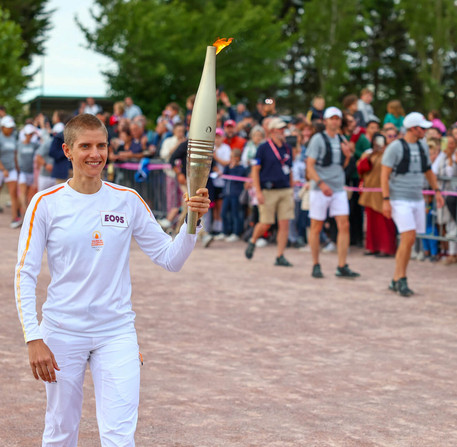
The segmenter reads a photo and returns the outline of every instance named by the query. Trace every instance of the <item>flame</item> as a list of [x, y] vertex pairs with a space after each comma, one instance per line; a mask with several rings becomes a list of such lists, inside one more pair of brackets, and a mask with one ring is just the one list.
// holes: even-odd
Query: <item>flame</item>
[[220, 38], [214, 42], [213, 45], [214, 46], [216, 47], [216, 54], [219, 54], [220, 51], [226, 47], [230, 45], [233, 40], [233, 38], [227, 38], [229, 39], [224, 38]]

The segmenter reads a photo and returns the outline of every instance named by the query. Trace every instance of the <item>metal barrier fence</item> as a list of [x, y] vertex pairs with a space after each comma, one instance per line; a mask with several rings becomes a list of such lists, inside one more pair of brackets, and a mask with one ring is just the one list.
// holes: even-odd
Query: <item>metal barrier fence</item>
[[[141, 195], [153, 212], [156, 218], [161, 218], [167, 215], [166, 186], [166, 177], [163, 170], [152, 170], [148, 172], [147, 180], [140, 182], [135, 182], [135, 170], [127, 169], [116, 166], [114, 173], [114, 182], [121, 185], [134, 189]], [[151, 164], [155, 163], [159, 164], [164, 163], [159, 159], [152, 159]]]
[[[453, 235], [453, 234], [450, 235], [446, 233], [446, 225], [438, 225], [437, 218], [437, 210], [435, 198], [433, 196], [433, 200], [431, 205], [432, 213], [432, 220], [431, 224], [432, 228], [438, 228], [438, 235], [430, 234], [418, 234], [415, 236], [419, 239], [426, 239], [449, 242], [457, 242], [457, 234]], [[437, 176], [438, 182], [442, 190], [451, 190], [455, 191], [457, 184], [457, 178], [451, 177]]]

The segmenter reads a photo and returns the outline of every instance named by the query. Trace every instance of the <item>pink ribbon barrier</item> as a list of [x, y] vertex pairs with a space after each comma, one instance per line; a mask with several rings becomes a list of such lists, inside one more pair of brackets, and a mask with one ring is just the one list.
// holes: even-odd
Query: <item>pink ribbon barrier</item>
[[[137, 170], [139, 166], [139, 163], [127, 162], [123, 163], [115, 163], [115, 167], [124, 169], [129, 170]], [[149, 165], [148, 163], [148, 170], [157, 170], [170, 169], [172, 165], [168, 164], [154, 164], [150, 163]]]
[[[252, 182], [252, 178], [238, 176], [228, 175], [223, 175], [219, 177], [226, 180], [245, 182]], [[345, 190], [349, 191], [362, 192], [381, 192], [381, 188], [365, 188], [353, 187], [345, 186]], [[115, 166], [121, 168], [129, 170], [137, 170], [140, 164], [138, 163], [125, 162], [127, 163], [116, 163]], [[167, 163], [162, 164], [149, 164], [148, 167], [149, 170], [157, 170], [170, 169], [171, 165]], [[449, 191], [442, 191], [442, 196], [457, 196], [457, 192]], [[430, 190], [424, 190], [421, 192], [425, 195], [434, 195], [436, 191]], [[298, 185], [303, 187], [303, 184]]]

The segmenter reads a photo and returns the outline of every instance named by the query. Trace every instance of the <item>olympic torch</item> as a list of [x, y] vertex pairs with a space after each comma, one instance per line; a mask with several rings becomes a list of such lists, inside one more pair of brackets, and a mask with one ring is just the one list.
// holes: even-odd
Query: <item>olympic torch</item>
[[[223, 48], [231, 43], [232, 39], [218, 39], [212, 46], [208, 46], [202, 74], [196, 96], [192, 113], [188, 138], [187, 161], [187, 186], [189, 198], [194, 196], [199, 188], [205, 187], [207, 182], [211, 167], [214, 148], [217, 110], [216, 85], [216, 54], [220, 52]], [[188, 210], [187, 221], [187, 234], [195, 234], [198, 217], [197, 213]]]

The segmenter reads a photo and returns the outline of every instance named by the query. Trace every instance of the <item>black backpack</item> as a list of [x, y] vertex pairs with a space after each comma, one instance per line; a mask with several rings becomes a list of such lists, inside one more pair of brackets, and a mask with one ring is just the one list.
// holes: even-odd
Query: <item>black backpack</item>
[[[325, 132], [321, 132], [322, 137], [324, 140], [326, 148], [326, 152], [324, 156], [320, 165], [324, 167], [330, 166], [332, 164], [333, 158], [332, 150], [330, 141], [326, 133]], [[340, 163], [343, 167], [345, 160], [345, 156], [341, 148], [341, 143], [344, 141], [342, 136], [339, 134], [337, 134], [340, 142], [340, 148], [341, 152]]]
[[[410, 149], [408, 144], [403, 138], [399, 140], [403, 147], [403, 157], [400, 162], [397, 166], [395, 170], [395, 174], [404, 174], [409, 172], [410, 162]], [[421, 170], [423, 174], [431, 168], [427, 163], [427, 158], [424, 149], [419, 140], [417, 143], [420, 151], [421, 165]]]

